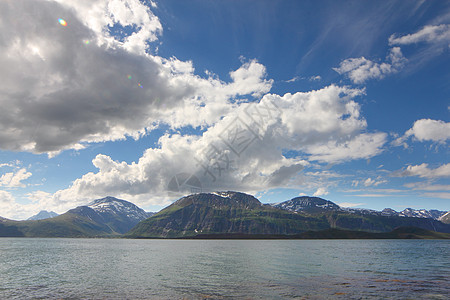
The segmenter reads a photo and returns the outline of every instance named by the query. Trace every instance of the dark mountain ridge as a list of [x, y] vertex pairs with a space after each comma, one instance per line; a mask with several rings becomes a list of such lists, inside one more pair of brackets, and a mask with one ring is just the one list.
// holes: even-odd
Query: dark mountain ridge
[[329, 201], [316, 197], [298, 197], [285, 202], [273, 205], [264, 205], [252, 196], [246, 194], [234, 192], [219, 192], [215, 193], [202, 193], [183, 197], [150, 218], [140, 223], [126, 235], [133, 237], [156, 237], [171, 238], [218, 234], [254, 234], [283, 235], [297, 234], [310, 230], [321, 230], [333, 228], [345, 230], [351, 230], [375, 232], [389, 232], [398, 227], [416, 227], [431, 231], [450, 232], [450, 226], [433, 219], [404, 217], [398, 216], [383, 216], [379, 214], [350, 212]]
[[303, 230], [315, 230], [326, 229], [328, 226], [325, 219], [303, 216], [262, 204], [259, 200], [250, 195], [236, 192], [218, 192], [216, 193], [201, 193], [183, 197], [150, 218], [140, 223], [126, 235], [133, 237], [173, 237], [192, 236], [199, 233], [208, 234], [222, 233], [267, 234], [290, 234], [297, 233]]

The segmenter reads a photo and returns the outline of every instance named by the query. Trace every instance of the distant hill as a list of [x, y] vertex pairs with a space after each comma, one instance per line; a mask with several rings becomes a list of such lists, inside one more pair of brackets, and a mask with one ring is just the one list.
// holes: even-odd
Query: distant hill
[[58, 214], [52, 211], [49, 212], [45, 210], [43, 210], [38, 213], [39, 214], [34, 215], [26, 220], [41, 220], [51, 218], [58, 216]]
[[306, 230], [317, 230], [329, 228], [328, 224], [324, 218], [316, 218], [299, 215], [263, 204], [253, 196], [237, 192], [218, 192], [216, 193], [203, 193], [191, 195], [180, 199], [150, 218], [140, 223], [126, 235], [133, 237], [174, 237], [193, 236], [201, 233], [205, 234], [228, 233], [261, 234], [294, 234]]
[[128, 231], [139, 222], [147, 218], [147, 213], [135, 205], [127, 201], [118, 199], [111, 197], [107, 197], [102, 199], [96, 200], [86, 206], [80, 206], [70, 210], [63, 214], [52, 218], [40, 220], [14, 221], [7, 221], [0, 224], [0, 236], [17, 236], [40, 237], [91, 237], [120, 235]]

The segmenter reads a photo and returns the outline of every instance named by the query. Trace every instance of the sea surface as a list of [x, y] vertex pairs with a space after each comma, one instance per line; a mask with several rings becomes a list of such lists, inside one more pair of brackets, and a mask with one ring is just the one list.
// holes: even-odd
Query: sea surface
[[0, 299], [228, 299], [335, 299], [450, 299], [450, 241], [442, 240], [144, 240], [116, 239], [0, 238]]

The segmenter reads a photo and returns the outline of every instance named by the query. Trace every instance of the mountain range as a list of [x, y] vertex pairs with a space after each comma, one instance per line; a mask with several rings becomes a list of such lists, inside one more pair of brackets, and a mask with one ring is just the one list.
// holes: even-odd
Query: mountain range
[[[450, 233], [450, 216], [449, 212], [406, 209], [402, 212], [386, 209], [382, 211], [342, 208], [333, 202], [317, 197], [297, 197], [278, 204], [263, 204], [251, 195], [232, 191], [228, 192], [202, 193], [186, 196], [176, 201], [156, 214], [146, 212], [132, 203], [112, 197], [108, 197], [96, 200], [84, 206], [79, 206], [59, 216], [38, 220], [15, 221], [0, 218], [0, 236], [51, 237], [114, 237], [123, 236], [133, 238], [191, 238], [234, 237], [239, 236], [268, 238], [272, 237], [299, 238], [310, 238], [314, 236], [318, 238], [340, 237], [357, 238], [378, 238], [413, 237], [444, 238], [446, 233]], [[398, 228], [409, 228], [403, 231]], [[375, 236], [371, 233], [381, 233]]]
[[52, 237], [88, 237], [111, 236], [118, 236], [127, 232], [141, 221], [148, 218], [149, 214], [140, 208], [130, 202], [112, 197], [105, 198], [96, 200], [85, 206], [79, 206], [61, 215], [55, 217], [39, 220], [14, 221], [10, 220], [6, 220], [0, 223], [0, 236]]
[[126, 235], [132, 237], [157, 237], [168, 238], [191, 237], [199, 235], [236, 234], [252, 235], [256, 234], [275, 235], [293, 235], [308, 231], [318, 231], [333, 228], [344, 230], [351, 230], [373, 232], [389, 232], [399, 227], [415, 227], [427, 230], [450, 233], [450, 226], [432, 218], [424, 218], [395, 215], [385, 216], [380, 212], [364, 210], [345, 209], [330, 201], [316, 197], [299, 197], [277, 204], [263, 204], [253, 196], [236, 192], [207, 193], [197, 194], [184, 197], [175, 202], [150, 218], [141, 222]]
[[407, 208], [400, 212], [398, 212], [390, 208], [386, 208], [381, 211], [366, 209], [343, 208], [333, 202], [317, 197], [300, 196], [287, 201], [279, 203], [271, 204], [272, 206], [286, 210], [297, 212], [311, 213], [329, 211], [338, 211], [347, 212], [355, 214], [366, 215], [386, 216], [393, 217], [395, 216], [402, 217], [429, 218], [437, 220], [449, 212], [446, 211], [418, 209]]

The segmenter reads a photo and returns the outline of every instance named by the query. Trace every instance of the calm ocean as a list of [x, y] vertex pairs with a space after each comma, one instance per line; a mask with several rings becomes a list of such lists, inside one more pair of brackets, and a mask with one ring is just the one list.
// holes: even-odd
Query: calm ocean
[[0, 238], [0, 299], [54, 299], [217, 299], [228, 298], [251, 299], [282, 299], [286, 298], [323, 299], [335, 298], [350, 299], [424, 299], [449, 299], [450, 291], [450, 241], [442, 240], [139, 240], [117, 239]]

